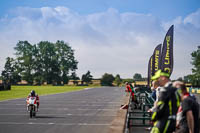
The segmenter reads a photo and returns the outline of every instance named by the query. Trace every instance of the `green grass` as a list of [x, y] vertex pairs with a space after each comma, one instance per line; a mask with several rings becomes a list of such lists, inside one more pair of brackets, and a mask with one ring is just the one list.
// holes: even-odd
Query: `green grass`
[[27, 97], [31, 90], [35, 90], [36, 92], [39, 96], [43, 95], [52, 94], [68, 92], [74, 91], [81, 90], [85, 88], [88, 88], [88, 86], [12, 86], [11, 90], [9, 91], [0, 91], [0, 101], [5, 100], [19, 98], [23, 98]]

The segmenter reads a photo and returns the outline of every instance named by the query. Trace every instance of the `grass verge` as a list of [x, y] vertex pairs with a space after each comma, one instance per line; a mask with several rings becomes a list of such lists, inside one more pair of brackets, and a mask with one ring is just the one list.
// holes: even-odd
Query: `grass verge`
[[9, 91], [0, 91], [0, 101], [12, 99], [19, 98], [23, 98], [27, 97], [31, 90], [35, 90], [36, 92], [39, 96], [43, 95], [52, 94], [68, 92], [74, 91], [81, 90], [85, 88], [88, 88], [88, 86], [12, 86], [11, 90]]

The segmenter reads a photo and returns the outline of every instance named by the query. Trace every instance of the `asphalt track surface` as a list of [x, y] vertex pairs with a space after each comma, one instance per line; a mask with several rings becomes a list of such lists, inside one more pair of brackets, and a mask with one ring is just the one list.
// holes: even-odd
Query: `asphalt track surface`
[[40, 108], [37, 114], [36, 118], [29, 118], [28, 112], [26, 112], [25, 99], [19, 99], [11, 100], [0, 102], [0, 133], [104, 133], [108, 132], [109, 127], [112, 121], [116, 115], [117, 109], [119, 109], [121, 105], [124, 94], [124, 88], [110, 87], [104, 87], [102, 88], [96, 88], [79, 91], [74, 92], [51, 95], [44, 96], [40, 96]]

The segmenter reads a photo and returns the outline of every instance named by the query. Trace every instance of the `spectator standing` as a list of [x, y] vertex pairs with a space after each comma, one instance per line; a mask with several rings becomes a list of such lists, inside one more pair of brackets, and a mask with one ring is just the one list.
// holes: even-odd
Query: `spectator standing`
[[181, 98], [182, 104], [181, 102], [182, 110], [182, 118], [179, 123], [179, 129], [175, 132], [178, 133], [199, 133], [199, 104], [197, 102], [187, 91], [185, 84], [180, 84], [181, 94]]
[[178, 94], [177, 89], [172, 86], [172, 83], [169, 78], [170, 75], [167, 73], [161, 70], [158, 70], [152, 78], [152, 80], [157, 80], [159, 84], [160, 88], [161, 87], [159, 96], [155, 111], [153, 112], [152, 117], [153, 122], [154, 120], [154, 125], [151, 131], [151, 133], [171, 133], [175, 131], [176, 127], [176, 115], [178, 108], [180, 105], [180, 98]]

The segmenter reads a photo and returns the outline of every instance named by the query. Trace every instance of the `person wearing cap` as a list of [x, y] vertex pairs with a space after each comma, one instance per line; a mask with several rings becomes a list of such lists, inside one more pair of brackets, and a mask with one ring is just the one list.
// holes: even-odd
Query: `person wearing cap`
[[151, 133], [171, 133], [175, 131], [176, 127], [176, 115], [178, 108], [180, 105], [180, 96], [176, 88], [172, 86], [172, 83], [169, 78], [170, 76], [171, 75], [161, 70], [158, 70], [152, 78], [152, 80], [157, 80], [158, 83], [161, 88], [160, 87], [160, 92], [155, 110], [152, 115], [152, 121], [154, 121], [154, 125], [151, 131]]

